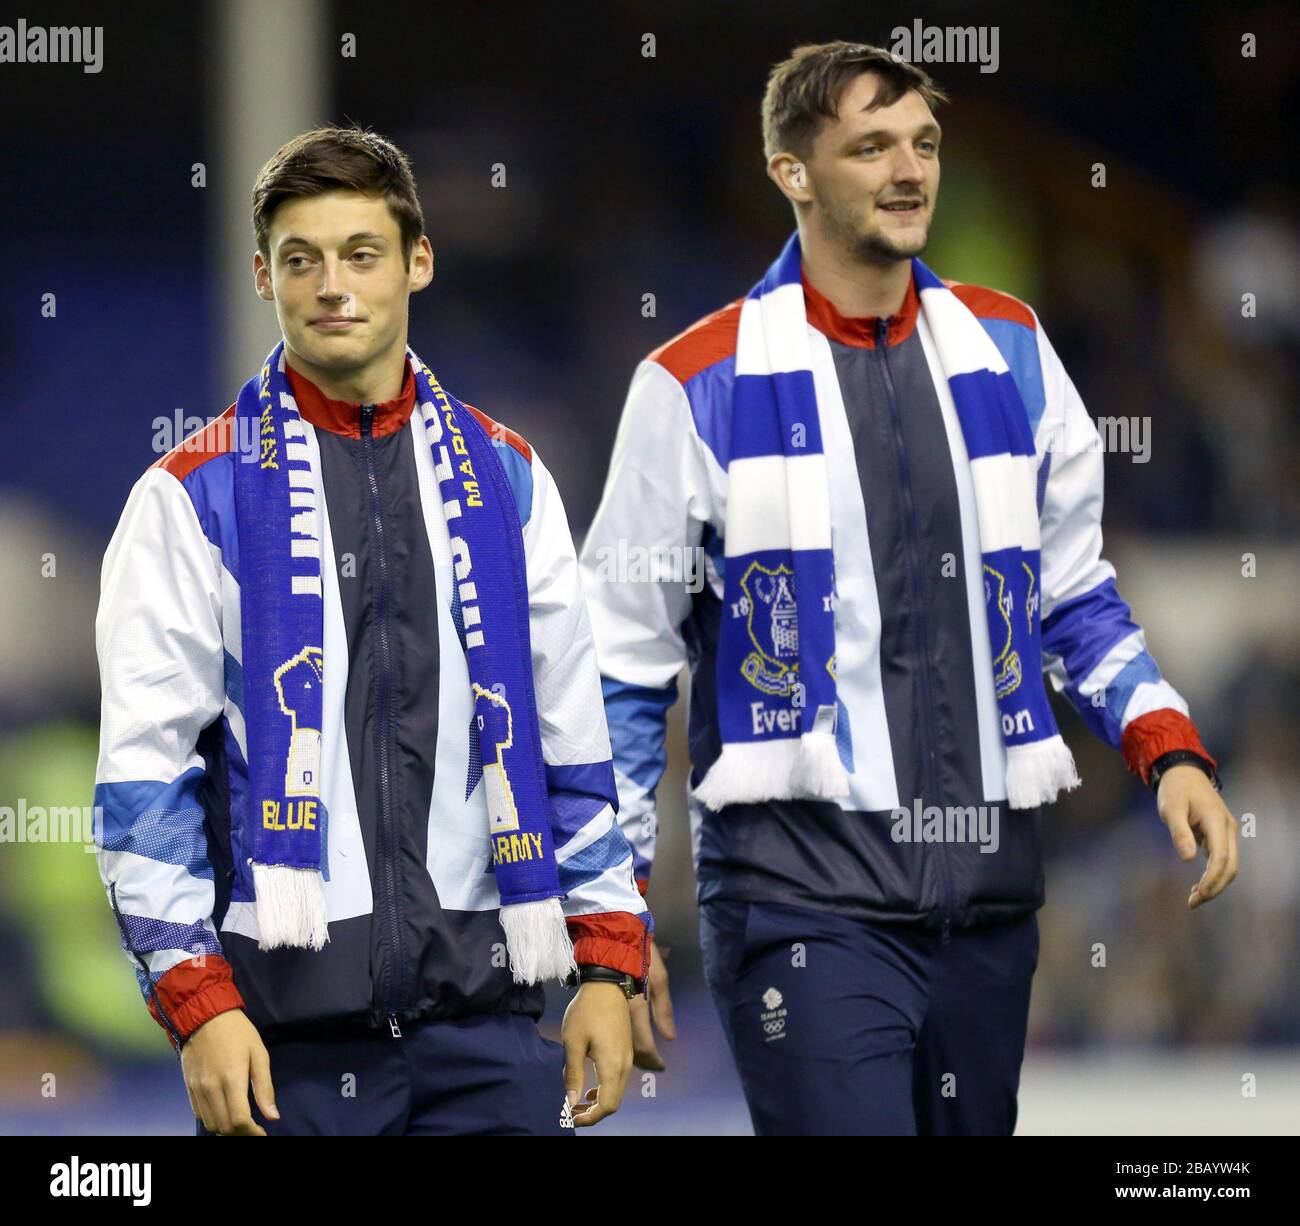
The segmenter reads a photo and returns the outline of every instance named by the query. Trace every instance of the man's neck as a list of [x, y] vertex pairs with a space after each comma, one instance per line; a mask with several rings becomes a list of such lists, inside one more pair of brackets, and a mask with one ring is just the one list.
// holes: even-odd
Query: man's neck
[[381, 404], [396, 399], [401, 393], [405, 372], [405, 342], [396, 354], [389, 354], [372, 362], [363, 370], [336, 373], [306, 361], [286, 346], [285, 361], [295, 372], [313, 383], [327, 399], [356, 404]]
[[867, 264], [849, 258], [819, 235], [811, 232], [811, 226], [800, 230], [803, 273], [814, 288], [832, 303], [841, 315], [850, 318], [873, 317], [888, 318], [902, 309], [912, 274], [912, 265], [909, 259]]

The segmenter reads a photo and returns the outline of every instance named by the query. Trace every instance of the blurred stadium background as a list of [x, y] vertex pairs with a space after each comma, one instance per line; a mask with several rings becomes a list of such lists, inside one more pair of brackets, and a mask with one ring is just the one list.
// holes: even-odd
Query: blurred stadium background
[[[1081, 10], [1029, 2], [870, 6], [850, 3], [384, 4], [233, 1], [203, 5], [0, 4], [0, 24], [104, 25], [104, 67], [93, 75], [73, 65], [0, 65], [5, 291], [0, 301], [0, 805], [88, 805], [97, 750], [98, 690], [93, 631], [100, 558], [133, 481], [154, 458], [155, 418], [215, 416], [277, 338], [272, 308], [252, 295], [248, 197], [254, 172], [285, 138], [319, 122], [359, 121], [391, 137], [413, 156], [438, 269], [434, 286], [414, 301], [412, 342], [450, 388], [527, 435], [557, 475], [577, 536], [593, 514], [628, 377], [645, 352], [752, 285], [792, 226], [788, 208], [763, 176], [757, 109], [767, 68], [798, 43], [844, 37], [887, 44], [896, 24], [998, 25], [1000, 66], [927, 65], [949, 92], [938, 219], [927, 261], [944, 276], [999, 287], [1033, 303], [1094, 416], [1150, 417], [1150, 462], [1107, 455], [1107, 553], [1166, 673], [1182, 691], [1221, 765], [1229, 806], [1256, 819], [1237, 883], [1210, 907], [1189, 915], [1185, 895], [1199, 871], [1176, 861], [1150, 797], [1068, 709], [1059, 713], [1087, 783], [1047, 814], [1048, 890], [1020, 1112], [1022, 1133], [1295, 1133], [1300, 1122], [1300, 568], [1300, 212], [1290, 124], [1300, 108], [1296, 11], [1283, 4], [1154, 4]], [[0, 851], [0, 1133], [189, 1133], [193, 1128], [174, 1055], [141, 1003], [90, 857], [76, 844], [5, 844]], [[624, 1111], [600, 1133], [745, 1133], [748, 1119], [700, 973], [684, 789], [683, 702], [677, 704], [651, 901], [671, 968], [681, 1036], [652, 1085], [633, 1078]], [[1096, 941], [1106, 942], [1107, 968], [1090, 965]], [[1105, 163], [1107, 187], [1091, 187], [1093, 163]], [[1242, 318], [1242, 294], [1256, 294], [1256, 317]]]

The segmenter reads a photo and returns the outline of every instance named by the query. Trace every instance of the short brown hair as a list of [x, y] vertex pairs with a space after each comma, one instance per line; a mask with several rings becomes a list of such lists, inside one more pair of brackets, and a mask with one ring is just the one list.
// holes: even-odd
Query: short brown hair
[[319, 195], [335, 189], [349, 189], [373, 196], [383, 196], [399, 226], [404, 263], [409, 264], [412, 248], [424, 231], [424, 221], [409, 157], [387, 139], [368, 130], [356, 127], [321, 127], [295, 137], [280, 148], [262, 168], [255, 180], [252, 197], [252, 217], [257, 246], [264, 259], [269, 260], [268, 236], [274, 211], [289, 198]]
[[797, 47], [788, 59], [776, 65], [769, 76], [762, 106], [764, 154], [767, 159], [782, 151], [807, 158], [823, 119], [837, 119], [839, 99], [849, 82], [864, 71], [876, 72], [883, 80], [875, 99], [875, 107], [891, 105], [908, 90], [916, 90], [932, 110], [949, 99], [924, 70], [876, 46], [839, 41]]

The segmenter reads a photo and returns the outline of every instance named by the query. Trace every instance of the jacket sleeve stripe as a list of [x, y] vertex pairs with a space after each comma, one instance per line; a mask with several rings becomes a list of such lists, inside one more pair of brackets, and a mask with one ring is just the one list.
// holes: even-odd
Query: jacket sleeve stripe
[[129, 943], [126, 948], [139, 954], [180, 951], [187, 957], [221, 953], [221, 947], [214, 931], [203, 923], [179, 924], [123, 913], [122, 918]]
[[1068, 681], [1074, 684], [1088, 677], [1118, 644], [1141, 630], [1132, 618], [1130, 608], [1119, 594], [1113, 578], [1107, 578], [1085, 593], [1061, 604], [1042, 622], [1043, 650], [1060, 658]]
[[128, 852], [144, 858], [184, 868], [191, 876], [212, 879], [203, 824], [204, 814], [194, 793], [205, 772], [195, 766], [167, 785], [152, 780], [101, 784], [96, 787], [94, 801], [103, 817], [101, 848], [106, 852]]
[[677, 697], [677, 683], [661, 688], [631, 684], [604, 677], [602, 687], [616, 771], [648, 792], [653, 792], [664, 772], [667, 760], [665, 736], [667, 714]]
[[210, 868], [205, 876], [194, 876], [184, 867], [126, 852], [99, 851], [98, 855], [99, 867], [105, 883], [116, 888], [118, 907], [124, 913], [187, 925], [210, 918], [215, 902], [215, 891]]

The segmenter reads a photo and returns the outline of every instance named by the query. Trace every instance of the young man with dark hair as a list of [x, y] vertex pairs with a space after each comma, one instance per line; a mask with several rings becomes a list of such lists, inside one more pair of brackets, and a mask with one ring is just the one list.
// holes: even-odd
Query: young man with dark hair
[[[1041, 683], [1044, 667], [1093, 730], [1157, 791], [1158, 809], [1183, 860], [1202, 843], [1209, 861], [1188, 905], [1212, 900], [1237, 873], [1236, 829], [1184, 701], [1162, 677], [1101, 553], [1102, 460], [1096, 430], [1032, 309], [1003, 292], [940, 281], [921, 261], [939, 188], [940, 92], [921, 70], [873, 47], [840, 42], [800, 48], [772, 72], [762, 110], [767, 173], [792, 206], [798, 230], [755, 289], [650, 353], [631, 380], [605, 492], [581, 556], [620, 788], [620, 820], [635, 848], [640, 883], [648, 881], [655, 834], [654, 791], [665, 767], [664, 726], [682, 664], [691, 664], [690, 790], [706, 973], [739, 1070], [757, 1133], [1012, 1133], [1043, 894], [1039, 808], [1079, 782]], [[634, 582], [609, 564], [635, 547], [661, 557], [697, 553], [707, 580], [695, 595], [681, 584]], [[649, 1002], [656, 1023], [671, 1015], [663, 965], [652, 956]], [[659, 1065], [646, 1005], [636, 1002], [637, 1062]]]
[[[616, 1111], [632, 1061], [628, 1001], [644, 980], [651, 918], [633, 882], [631, 850], [613, 817], [616, 797], [592, 640], [564, 509], [549, 473], [527, 441], [449, 394], [407, 344], [409, 298], [432, 281], [433, 258], [408, 158], [387, 140], [359, 129], [321, 128], [290, 141], [260, 171], [253, 194], [255, 292], [275, 306], [283, 338], [226, 412], [154, 464], [135, 485], [105, 558], [96, 632], [104, 700], [96, 798], [104, 814], [98, 861], [122, 940], [151, 1011], [177, 1048], [199, 1135], [559, 1133]], [[545, 978], [581, 980], [563, 1021], [563, 1048], [538, 1034]], [[594, 1061], [599, 1086], [582, 1096], [586, 1059]]]

